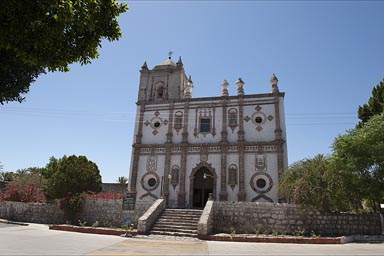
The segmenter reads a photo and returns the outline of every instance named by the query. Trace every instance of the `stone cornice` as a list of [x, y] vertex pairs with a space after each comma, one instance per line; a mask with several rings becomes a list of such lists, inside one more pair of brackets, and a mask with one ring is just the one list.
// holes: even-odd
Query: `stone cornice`
[[[256, 94], [252, 94], [240, 96], [227, 96], [207, 97], [193, 98], [177, 100], [162, 100], [161, 102], [157, 101], [145, 101], [146, 105], [154, 105], [169, 104], [172, 102], [176, 103], [174, 104], [181, 103], [185, 103], [183, 102], [188, 101], [191, 103], [201, 101], [218, 101], [217, 104], [221, 103], [224, 97], [227, 101], [228, 99], [228, 104], [231, 104], [231, 100], [237, 100], [241, 98], [243, 99], [245, 104], [247, 99], [259, 99], [266, 98], [270, 97], [273, 102], [273, 97], [277, 95], [279, 97], [285, 97], [285, 92], [281, 92], [277, 93], [270, 93]], [[135, 103], [138, 105], [141, 103], [139, 101]]]

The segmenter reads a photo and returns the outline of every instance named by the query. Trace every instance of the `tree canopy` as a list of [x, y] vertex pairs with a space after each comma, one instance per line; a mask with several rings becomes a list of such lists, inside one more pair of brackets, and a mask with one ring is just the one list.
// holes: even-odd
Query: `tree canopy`
[[372, 96], [371, 96], [366, 104], [364, 104], [358, 108], [358, 117], [360, 121], [358, 126], [360, 127], [365, 123], [373, 116], [384, 112], [384, 80], [377, 85], [373, 88], [372, 92]]
[[22, 95], [29, 91], [30, 84], [34, 82], [38, 76], [46, 71], [69, 71], [69, 64], [77, 62], [87, 64], [99, 56], [98, 48], [101, 44], [102, 38], [111, 41], [118, 40], [122, 35], [117, 19], [119, 15], [125, 12], [129, 8], [123, 3], [118, 3], [114, 0], [59, 0], [29, 1], [9, 0], [0, 2], [0, 59], [1, 63], [0, 70], [0, 103], [3, 104], [10, 101], [17, 101], [21, 102], [25, 99]]
[[287, 171], [282, 176], [279, 189], [280, 189], [280, 194], [284, 199], [286, 201], [303, 205], [307, 207], [313, 207], [320, 210], [329, 211], [345, 211], [350, 209], [349, 198], [347, 194], [348, 189], [347, 188], [348, 184], [344, 182], [346, 175], [337, 169], [331, 156], [326, 156], [319, 154], [312, 158], [308, 158], [297, 162], [291, 165]]
[[379, 210], [379, 205], [384, 199], [384, 113], [372, 117], [360, 128], [356, 128], [349, 131], [347, 133], [336, 138], [333, 145], [335, 159], [340, 163], [341, 168], [357, 177], [351, 189], [355, 190], [371, 202], [373, 207], [376, 211]]
[[65, 156], [61, 159], [51, 158], [44, 175], [47, 179], [47, 196], [50, 198], [61, 198], [66, 197], [84, 192], [101, 192], [101, 179], [100, 172], [96, 164], [89, 160], [84, 156], [77, 156], [73, 155], [69, 157]]
[[117, 182], [120, 184], [127, 184], [128, 180], [128, 178], [124, 176], [120, 176], [119, 178], [118, 176]]

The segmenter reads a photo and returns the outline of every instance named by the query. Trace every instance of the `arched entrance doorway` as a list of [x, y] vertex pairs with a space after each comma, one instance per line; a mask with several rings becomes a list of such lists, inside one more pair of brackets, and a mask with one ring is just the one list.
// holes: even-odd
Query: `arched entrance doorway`
[[192, 207], [195, 208], [204, 208], [205, 205], [209, 197], [209, 194], [214, 192], [214, 174], [206, 167], [200, 167], [194, 174], [193, 180], [192, 199]]

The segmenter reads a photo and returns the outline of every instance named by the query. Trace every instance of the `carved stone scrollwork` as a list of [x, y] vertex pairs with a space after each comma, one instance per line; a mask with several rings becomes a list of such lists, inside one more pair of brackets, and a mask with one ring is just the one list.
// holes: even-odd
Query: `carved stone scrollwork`
[[207, 162], [208, 160], [208, 148], [207, 146], [203, 146], [203, 144], [200, 148], [200, 161], [203, 162]]
[[147, 161], [146, 168], [147, 172], [156, 172], [157, 168], [157, 155], [156, 157], [153, 153], [153, 151], [151, 155], [147, 157]]
[[255, 160], [255, 170], [258, 171], [267, 171], [266, 157], [263, 155], [256, 155]]
[[176, 187], [179, 183], [179, 173], [180, 167], [178, 165], [174, 165], [172, 168], [171, 173], [172, 177], [170, 182], [174, 190]]
[[234, 189], [238, 183], [238, 169], [236, 165], [233, 164], [229, 166], [228, 171], [228, 183], [230, 186], [233, 191]]
[[177, 111], [175, 114], [174, 123], [174, 128], [176, 131], [178, 135], [180, 133], [178, 132], [182, 129], [183, 113], [181, 111]]

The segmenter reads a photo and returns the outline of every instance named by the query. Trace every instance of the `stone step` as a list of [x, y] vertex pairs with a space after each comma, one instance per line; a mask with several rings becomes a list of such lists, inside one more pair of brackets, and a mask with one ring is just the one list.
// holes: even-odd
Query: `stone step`
[[179, 221], [180, 223], [180, 221], [193, 222], [199, 221], [200, 217], [193, 218], [189, 218], [181, 216], [175, 216], [161, 215], [159, 218], [159, 219], [175, 221]]
[[197, 230], [193, 230], [180, 228], [174, 228], [170, 229], [164, 228], [159, 228], [153, 227], [151, 231], [151, 233], [156, 232], [175, 232], [182, 233], [193, 234], [197, 234]]
[[200, 217], [201, 215], [201, 213], [192, 213], [194, 214], [188, 213], [184, 213], [180, 212], [182, 213], [176, 212], [178, 213], [174, 212], [164, 212], [161, 214], [169, 216], [178, 216], [193, 217]]
[[201, 215], [203, 211], [202, 210], [170, 209], [165, 209], [162, 213], [157, 221], [152, 226], [150, 232], [152, 234], [166, 235], [175, 236], [188, 236], [197, 237], [197, 225]]
[[165, 219], [158, 219], [156, 223], [160, 223], [167, 224], [171, 223], [180, 224], [197, 225], [198, 221], [199, 220], [181, 220]]
[[180, 232], [176, 232], [160, 231], [155, 231], [151, 232], [151, 234], [156, 235], [160, 235], [173, 236], [177, 236], [192, 237], [197, 238], [197, 234], [186, 233]]
[[154, 228], [166, 228], [168, 229], [177, 228], [175, 229], [180, 228], [193, 230], [197, 230], [197, 224], [193, 224], [175, 223], [161, 223], [157, 222], [151, 227]]
[[190, 214], [200, 214], [204, 211], [200, 210], [193, 210], [177, 209], [165, 209], [164, 212], [175, 213]]

